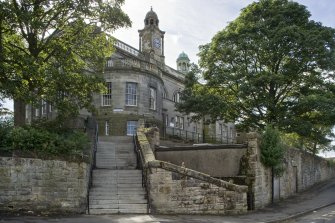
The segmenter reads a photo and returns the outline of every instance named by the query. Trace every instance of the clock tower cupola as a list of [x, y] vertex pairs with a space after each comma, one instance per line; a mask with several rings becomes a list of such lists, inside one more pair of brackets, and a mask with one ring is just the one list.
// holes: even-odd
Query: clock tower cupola
[[164, 36], [165, 32], [160, 30], [159, 27], [159, 20], [157, 15], [153, 10], [151, 6], [151, 10], [146, 14], [144, 21], [144, 29], [138, 31], [139, 33], [139, 50], [150, 58], [150, 60], [153, 59], [159, 62], [164, 64]]

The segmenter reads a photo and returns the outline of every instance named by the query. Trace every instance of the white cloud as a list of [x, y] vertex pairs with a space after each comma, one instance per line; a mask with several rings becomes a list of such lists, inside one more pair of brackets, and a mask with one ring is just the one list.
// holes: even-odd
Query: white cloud
[[[165, 51], [166, 63], [175, 68], [175, 61], [180, 52], [185, 51], [193, 62], [197, 62], [198, 46], [210, 42], [212, 37], [227, 25], [229, 21], [233, 21], [240, 14], [240, 10], [255, 0], [252, 0], [185, 0], [181, 1], [171, 0], [166, 1], [156, 0], [127, 0], [123, 8], [130, 17], [133, 22], [132, 28], [127, 30], [122, 29], [115, 32], [115, 36], [125, 42], [137, 48], [138, 48], [138, 34], [137, 30], [144, 28], [144, 19], [151, 6], [158, 16], [160, 21], [160, 29], [166, 31], [165, 38]], [[297, 0], [302, 4], [306, 5], [312, 14], [312, 19], [319, 21], [328, 26], [335, 26], [335, 2], [332, 0], [323, 0], [319, 1], [311, 0]]]

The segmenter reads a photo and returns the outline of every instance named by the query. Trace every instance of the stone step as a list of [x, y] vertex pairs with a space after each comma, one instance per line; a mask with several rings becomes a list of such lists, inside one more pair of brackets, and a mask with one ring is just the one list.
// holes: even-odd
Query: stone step
[[127, 143], [127, 142], [129, 143], [133, 141], [133, 137], [131, 136], [100, 136], [98, 141], [99, 143], [102, 142], [106, 142], [123, 143]]
[[132, 170], [137, 169], [135, 165], [133, 166], [121, 166], [105, 165], [106, 166], [101, 165], [103, 166], [98, 166], [96, 167], [100, 169], [115, 170]]
[[147, 213], [147, 198], [146, 191], [142, 186], [142, 171], [136, 169], [137, 157], [133, 147], [132, 137], [113, 137], [108, 136], [99, 138], [98, 149], [96, 155], [96, 161], [97, 169], [93, 169], [93, 186], [90, 190], [89, 198], [91, 214], [105, 214], [128, 213], [134, 213], [143, 214]]
[[124, 197], [122, 196], [116, 196], [112, 198], [108, 199], [96, 199], [96, 197], [90, 197], [89, 202], [90, 200], [90, 206], [93, 205], [103, 205], [122, 204], [147, 204], [147, 202], [144, 196], [136, 196], [132, 195], [134, 196], [129, 197], [131, 196]]
[[90, 209], [90, 214], [102, 215], [103, 214], [147, 214], [147, 208], [143, 209]]
[[142, 170], [110, 170], [94, 169], [93, 172], [93, 176], [100, 176], [104, 177], [113, 176], [142, 176]]
[[89, 198], [90, 202], [92, 202], [98, 204], [102, 204], [103, 202], [107, 202], [107, 203], [119, 201], [121, 203], [127, 203], [127, 201], [132, 201], [132, 200], [136, 201], [140, 201], [145, 200], [146, 202], [146, 195], [144, 194], [125, 194], [101, 195], [92, 195], [90, 194]]
[[114, 158], [116, 157], [111, 158], [107, 157], [97, 157], [96, 161], [118, 161], [122, 162], [120, 161], [127, 162], [127, 161], [131, 162], [129, 161], [133, 162], [137, 160], [135, 156], [131, 156], [133, 157], [118, 157]]
[[90, 195], [93, 199], [93, 197], [98, 198], [105, 197], [103, 198], [108, 199], [113, 198], [117, 196], [129, 195], [136, 196], [134, 195], [141, 196], [145, 196], [146, 192], [143, 190], [132, 191], [126, 190], [109, 190], [111, 191], [105, 190], [107, 191], [92, 191], [91, 190]]
[[128, 178], [122, 179], [113, 178], [111, 179], [98, 179], [94, 180], [93, 178], [93, 186], [96, 185], [115, 185], [125, 186], [130, 185], [135, 186], [139, 185], [142, 186], [142, 180], [141, 178], [131, 179], [126, 179]]
[[124, 195], [123, 191], [124, 192], [128, 192], [132, 194], [136, 194], [138, 193], [140, 194], [146, 191], [140, 186], [138, 187], [92, 187], [91, 192], [92, 195], [97, 194], [102, 194], [104, 193], [109, 194], [118, 193], [122, 192]]
[[147, 204], [143, 203], [125, 203], [123, 204], [116, 203], [112, 204], [90, 204], [90, 208], [95, 209], [121, 209], [138, 210], [142, 210], [147, 208]]

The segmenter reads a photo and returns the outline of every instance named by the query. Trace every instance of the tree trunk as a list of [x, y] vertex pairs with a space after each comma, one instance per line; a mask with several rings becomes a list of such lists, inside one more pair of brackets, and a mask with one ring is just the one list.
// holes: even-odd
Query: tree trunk
[[25, 123], [25, 112], [26, 112], [25, 108], [25, 104], [22, 100], [14, 99], [14, 126], [23, 126]]

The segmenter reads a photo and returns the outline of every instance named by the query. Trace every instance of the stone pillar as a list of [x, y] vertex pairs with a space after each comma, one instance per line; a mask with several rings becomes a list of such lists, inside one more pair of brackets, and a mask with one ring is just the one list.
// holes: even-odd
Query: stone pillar
[[272, 195], [272, 180], [271, 169], [266, 167], [261, 163], [260, 154], [260, 150], [259, 146], [260, 142], [260, 134], [253, 132], [247, 134], [248, 146], [247, 152], [248, 160], [248, 164], [249, 170], [247, 171], [247, 175], [251, 181], [249, 186], [251, 190], [251, 195], [249, 195], [253, 197], [253, 207], [256, 209], [261, 208], [271, 203]]

